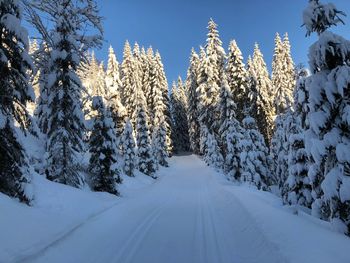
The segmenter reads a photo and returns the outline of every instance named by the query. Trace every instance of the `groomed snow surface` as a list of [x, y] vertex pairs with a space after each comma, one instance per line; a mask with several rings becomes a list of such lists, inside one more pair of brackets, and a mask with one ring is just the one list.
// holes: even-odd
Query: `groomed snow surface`
[[247, 186], [237, 186], [227, 180], [220, 174], [208, 167], [195, 155], [173, 157], [170, 161], [170, 168], [162, 168], [158, 174], [159, 179], [155, 181], [148, 177], [139, 174], [134, 178], [125, 178], [121, 190], [123, 197], [119, 198], [105, 193], [97, 193], [81, 190], [50, 182], [37, 175], [33, 178], [36, 198], [35, 206], [30, 208], [0, 194], [0, 262], [75, 263], [79, 262], [124, 263], [134, 262], [147, 263], [218, 263], [222, 262], [243, 263], [282, 263], [286, 262], [349, 263], [350, 238], [331, 230], [329, 223], [318, 220], [302, 212], [293, 213], [293, 209], [283, 207], [280, 200], [270, 193], [258, 191]]

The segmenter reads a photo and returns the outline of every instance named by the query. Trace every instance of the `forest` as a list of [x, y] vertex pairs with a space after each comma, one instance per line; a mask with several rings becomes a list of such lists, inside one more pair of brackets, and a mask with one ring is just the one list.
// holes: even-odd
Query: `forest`
[[[56, 183], [96, 192], [106, 192], [123, 198], [120, 191], [126, 178], [142, 174], [157, 181], [161, 169], [171, 169], [176, 156], [196, 155], [212, 169], [236, 185], [247, 185], [261, 191], [270, 192], [296, 213], [301, 211], [328, 222], [339, 232], [350, 237], [350, 41], [332, 32], [333, 27], [343, 23], [344, 14], [331, 3], [325, 4], [318, 0], [309, 0], [303, 14], [303, 28], [307, 37], [316, 36], [317, 40], [308, 50], [309, 65], [294, 65], [288, 33], [276, 34], [272, 65], [267, 65], [257, 42], [251, 56], [244, 58], [237, 42], [233, 39], [226, 50], [221, 41], [217, 25], [212, 18], [208, 21], [206, 43], [191, 50], [185, 79], [168, 84], [161, 56], [158, 50], [126, 41], [120, 63], [114, 50], [110, 45], [107, 62], [99, 60], [94, 53], [103, 43], [103, 27], [97, 0], [0, 0], [0, 87], [0, 192], [30, 207], [36, 207], [36, 197], [32, 182], [34, 177], [39, 176]], [[36, 38], [28, 35], [28, 25], [37, 32]]]

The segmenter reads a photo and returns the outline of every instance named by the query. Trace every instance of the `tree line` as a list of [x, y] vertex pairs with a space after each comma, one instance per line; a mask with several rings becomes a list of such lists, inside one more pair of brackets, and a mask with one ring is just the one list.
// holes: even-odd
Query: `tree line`
[[258, 44], [255, 44], [253, 56], [248, 58], [245, 66], [242, 54], [235, 41], [231, 41], [227, 55], [222, 45], [217, 28], [213, 20], [209, 21], [206, 45], [199, 48], [199, 54], [192, 50], [186, 78], [188, 126], [188, 134], [184, 133], [183, 138], [189, 136], [191, 148], [194, 153], [201, 155], [207, 164], [224, 171], [230, 180], [252, 184], [259, 189], [273, 192], [280, 196], [284, 203], [310, 211], [314, 216], [331, 222], [334, 227], [349, 236], [350, 230], [350, 148], [349, 109], [350, 73], [349, 69], [350, 49], [349, 41], [329, 31], [330, 27], [343, 22], [341, 18], [344, 13], [340, 11], [332, 4], [323, 4], [317, 0], [310, 0], [303, 14], [303, 24], [307, 31], [307, 36], [316, 33], [319, 39], [309, 49], [309, 68], [294, 65], [287, 33], [282, 40], [278, 33], [275, 39], [275, 47], [272, 65], [272, 74], [270, 75]]

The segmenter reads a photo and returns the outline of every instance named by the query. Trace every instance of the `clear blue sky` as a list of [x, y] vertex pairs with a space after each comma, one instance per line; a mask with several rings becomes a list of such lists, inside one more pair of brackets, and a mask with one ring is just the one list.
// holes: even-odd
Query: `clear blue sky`
[[[211, 16], [218, 25], [219, 33], [226, 50], [230, 40], [235, 38], [246, 59], [252, 52], [254, 43], [259, 43], [268, 65], [270, 66], [274, 47], [274, 37], [276, 32], [288, 32], [292, 47], [292, 53], [295, 63], [302, 63], [307, 64], [307, 57], [308, 47], [315, 41], [315, 37], [305, 39], [305, 29], [301, 28], [302, 20], [302, 11], [307, 4], [308, 0], [171, 0], [102, 0], [98, 1], [104, 21], [105, 35], [106, 40], [103, 48], [96, 52], [99, 59], [106, 60], [108, 47], [111, 43], [115, 50], [121, 62], [123, 46], [126, 39], [132, 44], [136, 41], [141, 45], [147, 46], [152, 45], [154, 49], [159, 50], [163, 60], [169, 84], [179, 76], [185, 77], [188, 64], [188, 58], [192, 47], [197, 48], [205, 43], [207, 30], [207, 22]], [[350, 0], [323, 0], [322, 2], [333, 2], [341, 10], [345, 11], [348, 15], [345, 19], [346, 25], [333, 30], [350, 40]]]

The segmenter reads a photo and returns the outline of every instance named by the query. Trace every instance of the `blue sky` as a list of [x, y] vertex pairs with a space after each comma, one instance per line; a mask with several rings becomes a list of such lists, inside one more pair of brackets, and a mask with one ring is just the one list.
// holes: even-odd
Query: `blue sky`
[[[218, 25], [220, 36], [226, 50], [230, 40], [235, 38], [246, 59], [250, 53], [251, 55], [255, 41], [259, 43], [268, 65], [270, 66], [273, 53], [275, 32], [281, 33], [288, 32], [292, 47], [292, 53], [295, 63], [302, 63], [307, 64], [307, 57], [308, 47], [315, 41], [316, 37], [305, 38], [305, 29], [301, 27], [302, 21], [302, 12], [308, 1], [304, 0], [219, 0], [212, 1], [205, 0], [105, 0], [98, 1], [102, 14], [105, 18], [104, 23], [106, 41], [102, 49], [96, 52], [99, 59], [106, 60], [108, 47], [111, 43], [114, 48], [120, 61], [122, 57], [123, 44], [127, 38], [131, 43], [136, 41], [141, 45], [147, 46], [152, 45], [154, 49], [159, 50], [163, 60], [169, 84], [180, 75], [184, 77], [188, 66], [188, 58], [192, 47], [196, 48], [205, 43], [207, 30], [207, 22], [211, 16]], [[345, 11], [349, 16], [345, 18], [346, 26], [339, 26], [333, 30], [350, 40], [350, 0], [333, 0], [332, 2], [341, 10]]]

